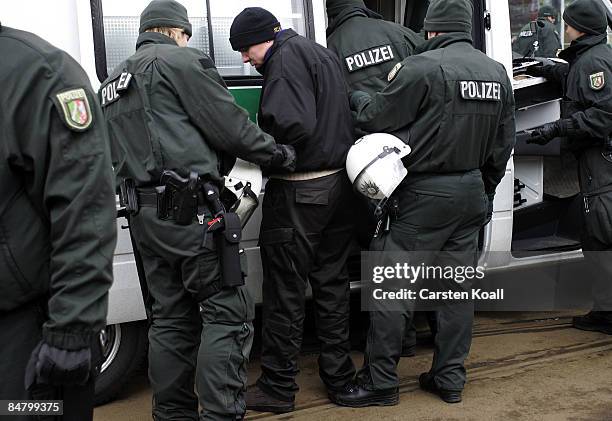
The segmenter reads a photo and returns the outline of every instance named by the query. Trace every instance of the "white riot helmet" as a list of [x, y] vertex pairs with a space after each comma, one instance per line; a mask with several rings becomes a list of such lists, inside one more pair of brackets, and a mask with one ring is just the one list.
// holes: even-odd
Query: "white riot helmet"
[[236, 212], [240, 218], [243, 228], [259, 204], [258, 196], [261, 191], [263, 178], [260, 167], [256, 165], [237, 158], [234, 165], [225, 179], [224, 183], [225, 187], [221, 196], [222, 201], [229, 212]]
[[410, 153], [410, 147], [397, 137], [386, 133], [373, 133], [358, 139], [348, 152], [346, 163], [347, 173], [355, 189], [368, 198], [382, 202], [388, 199], [407, 174], [407, 170], [402, 163], [401, 159]]

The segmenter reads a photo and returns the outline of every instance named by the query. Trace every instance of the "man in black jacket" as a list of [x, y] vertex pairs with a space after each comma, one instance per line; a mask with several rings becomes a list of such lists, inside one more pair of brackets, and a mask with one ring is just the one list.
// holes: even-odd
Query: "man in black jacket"
[[263, 301], [262, 374], [255, 388], [247, 393], [247, 408], [280, 413], [293, 411], [295, 393], [299, 390], [294, 378], [298, 374], [297, 359], [301, 344], [307, 282], [312, 286], [318, 334], [321, 345], [319, 361], [320, 375], [330, 394], [337, 393], [352, 379], [355, 371], [349, 352], [349, 282], [345, 267], [353, 235], [351, 216], [352, 189], [344, 169], [347, 152], [353, 142], [353, 129], [346, 88], [338, 59], [334, 53], [299, 35], [291, 29], [282, 30], [278, 20], [267, 10], [260, 8], [246, 8], [235, 18], [230, 31], [230, 41], [233, 49], [241, 52], [244, 61], [252, 64], [264, 77], [258, 118], [260, 126], [280, 143], [294, 146], [297, 156], [295, 174], [271, 174], [266, 187], [260, 236], [260, 247], [264, 274]]
[[573, 326], [579, 329], [598, 331], [612, 335], [612, 266], [609, 255], [612, 248], [612, 86], [612, 48], [607, 43], [607, 29], [606, 10], [600, 0], [577, 0], [565, 9], [563, 16], [566, 26], [566, 34], [572, 43], [558, 55], [570, 64], [547, 65], [530, 69], [530, 73], [548, 78], [561, 84], [564, 94], [560, 119], [533, 131], [528, 143], [545, 144], [558, 137], [564, 138], [564, 147], [572, 151], [578, 159], [580, 185], [584, 205], [583, 209], [582, 248], [587, 262], [593, 269], [593, 286], [594, 308], [588, 315], [573, 318]]
[[[357, 126], [367, 131], [392, 133], [413, 149], [403, 160], [409, 173], [391, 196], [398, 202], [387, 229], [373, 243], [373, 249], [388, 253], [402, 251], [414, 265], [468, 267], [476, 266], [478, 258], [478, 235], [482, 226], [490, 220], [495, 191], [504, 174], [515, 140], [514, 105], [512, 86], [504, 67], [473, 47], [472, 34], [473, 5], [470, 0], [433, 0], [429, 7], [423, 26], [429, 39], [389, 74], [389, 85], [374, 96], [358, 91], [351, 93], [351, 107], [355, 110]], [[345, 406], [394, 405], [399, 402], [397, 366], [400, 352], [404, 318], [410, 319], [412, 309], [407, 305], [404, 311], [392, 311], [388, 308], [372, 306], [364, 367], [360, 370], [358, 383], [335, 396], [335, 402]], [[473, 300], [441, 300], [437, 306], [437, 330], [432, 367], [418, 378], [421, 388], [438, 395], [447, 403], [460, 403], [466, 379], [465, 361], [471, 345], [473, 318]], [[440, 283], [420, 284], [465, 293], [471, 289], [471, 279], [436, 279]]]
[[[243, 418], [245, 410], [246, 368], [253, 335], [254, 306], [238, 270], [235, 254], [225, 250], [217, 234], [210, 229], [220, 209], [203, 198], [212, 190], [197, 179], [220, 187], [223, 174], [222, 158], [236, 156], [259, 165], [291, 167], [291, 147], [280, 146], [249, 120], [246, 112], [236, 104], [211, 59], [201, 51], [186, 46], [192, 30], [185, 7], [174, 0], [154, 0], [142, 11], [135, 53], [120, 64], [102, 84], [100, 94], [105, 119], [109, 129], [113, 166], [126, 191], [132, 191], [136, 200], [131, 203], [130, 221], [131, 233], [142, 258], [150, 303], [149, 350], [149, 377], [153, 394], [153, 419], [158, 420], [234, 420]], [[226, 228], [224, 236], [229, 236], [230, 213], [223, 215]], [[189, 178], [188, 184], [179, 177]]]
[[[0, 400], [63, 400], [63, 420], [93, 420], [94, 385], [101, 354], [99, 335], [106, 323], [109, 290], [112, 282], [112, 261], [116, 240], [116, 215], [113, 177], [107, 131], [87, 75], [76, 61], [66, 53], [33, 34], [0, 25], [0, 55], [9, 58], [0, 61], [0, 139], [0, 249]], [[10, 420], [40, 419], [33, 416], [14, 413]]]

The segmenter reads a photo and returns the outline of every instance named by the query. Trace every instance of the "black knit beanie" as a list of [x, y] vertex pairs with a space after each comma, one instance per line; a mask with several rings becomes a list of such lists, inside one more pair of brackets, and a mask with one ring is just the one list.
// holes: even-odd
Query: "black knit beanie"
[[557, 10], [552, 6], [548, 5], [544, 5], [539, 9], [538, 16], [540, 18], [552, 17], [556, 19], [557, 19], [558, 15]]
[[275, 16], [265, 9], [258, 7], [245, 8], [239, 15], [238, 13], [230, 28], [230, 42], [232, 47], [235, 51], [274, 39], [276, 34], [281, 30], [280, 24]]
[[141, 12], [140, 21], [139, 33], [142, 33], [149, 29], [157, 27], [176, 28], [183, 29], [188, 36], [192, 37], [192, 26], [189, 21], [186, 8], [181, 4], [174, 0], [154, 0]]
[[564, 12], [563, 19], [567, 24], [579, 31], [587, 34], [596, 35], [601, 35], [606, 33], [608, 24], [607, 17], [607, 12], [601, 0], [576, 0], [567, 7]]
[[425, 17], [423, 29], [427, 32], [463, 32], [472, 34], [472, 24], [473, 6], [471, 0], [433, 0], [429, 6]]
[[363, 0], [327, 0], [326, 3], [327, 16], [329, 20], [333, 19], [341, 13], [344, 9], [351, 7], [357, 7], [365, 9], [366, 7]]

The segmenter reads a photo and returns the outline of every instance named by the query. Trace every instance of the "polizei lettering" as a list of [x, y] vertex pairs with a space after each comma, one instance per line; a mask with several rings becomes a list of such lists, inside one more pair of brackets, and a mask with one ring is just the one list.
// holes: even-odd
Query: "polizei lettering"
[[105, 86], [101, 90], [101, 94], [102, 106], [104, 107], [116, 101], [120, 97], [120, 93], [128, 88], [132, 77], [132, 73], [124, 72], [117, 78]]
[[497, 82], [467, 81], [459, 81], [461, 95], [463, 99], [470, 100], [495, 101], [501, 101], [501, 84]]
[[394, 59], [394, 55], [390, 45], [386, 45], [363, 51], [344, 58], [349, 72], [360, 70], [372, 66], [387, 62]]

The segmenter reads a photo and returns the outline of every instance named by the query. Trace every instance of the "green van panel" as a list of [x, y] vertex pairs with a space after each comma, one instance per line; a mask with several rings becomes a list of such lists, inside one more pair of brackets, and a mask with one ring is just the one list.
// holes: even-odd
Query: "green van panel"
[[256, 117], [259, 106], [259, 103], [261, 91], [261, 87], [255, 87], [239, 88], [230, 88], [230, 92], [232, 93], [235, 98], [237, 103], [242, 107], [246, 109], [249, 114], [251, 120], [256, 123], [257, 121]]

